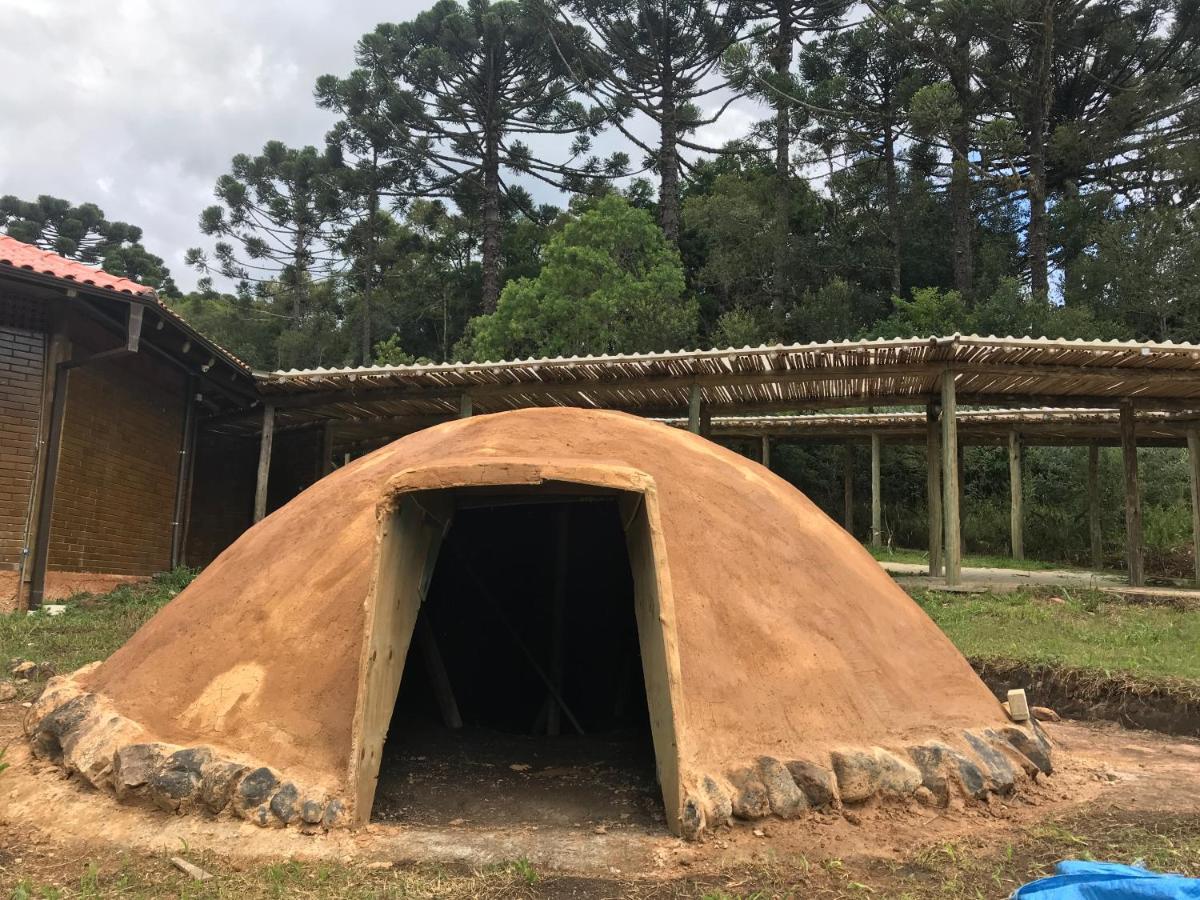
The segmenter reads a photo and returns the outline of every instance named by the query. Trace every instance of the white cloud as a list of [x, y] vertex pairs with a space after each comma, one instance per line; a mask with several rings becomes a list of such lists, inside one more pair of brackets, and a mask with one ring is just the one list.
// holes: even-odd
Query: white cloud
[[185, 248], [204, 242], [195, 224], [200, 210], [211, 201], [212, 186], [236, 152], [252, 152], [274, 137], [293, 144], [319, 143], [332, 120], [312, 103], [312, 85], [323, 72], [345, 73], [352, 67], [354, 41], [381, 21], [409, 18], [428, 4], [420, 0], [360, 0], [352, 4], [330, 0], [308, 0], [301, 4], [276, 0], [212, 0], [202, 3], [119, 0], [96, 4], [77, 0], [0, 0], [0, 18], [5, 24], [0, 50], [0, 163], [0, 193], [30, 198], [47, 193], [77, 202], [98, 202], [110, 217], [141, 225], [148, 249], [164, 257], [181, 285], [190, 286], [196, 278], [182, 265]]

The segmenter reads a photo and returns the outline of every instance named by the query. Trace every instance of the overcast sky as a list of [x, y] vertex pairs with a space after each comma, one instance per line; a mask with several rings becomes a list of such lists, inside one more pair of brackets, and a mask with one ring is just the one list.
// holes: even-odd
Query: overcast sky
[[[30, 199], [46, 193], [78, 203], [95, 201], [109, 217], [143, 227], [146, 248], [163, 257], [182, 289], [192, 288], [197, 277], [182, 264], [186, 248], [208, 243], [196, 226], [200, 210], [212, 202], [212, 188], [236, 152], [255, 152], [270, 138], [297, 145], [320, 143], [333, 118], [312, 103], [312, 85], [323, 72], [343, 74], [352, 69], [354, 41], [381, 21], [405, 21], [433, 0], [204, 0], [0, 0], [3, 39], [0, 43], [0, 193]], [[748, 110], [737, 110], [701, 138], [717, 142], [741, 131], [753, 118]]]

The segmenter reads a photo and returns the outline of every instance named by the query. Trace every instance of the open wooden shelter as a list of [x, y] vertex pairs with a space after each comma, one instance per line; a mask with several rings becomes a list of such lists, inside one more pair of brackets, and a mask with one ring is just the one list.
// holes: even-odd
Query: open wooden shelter
[[[1144, 582], [1136, 445], [1187, 445], [1192, 448], [1193, 497], [1198, 479], [1200, 408], [1200, 346], [1188, 344], [957, 336], [857, 341], [734, 349], [472, 363], [280, 371], [257, 377], [261, 407], [213, 417], [208, 425], [216, 434], [249, 438], [260, 437], [255, 519], [267, 512], [274, 435], [307, 434], [315, 479], [342, 460], [411, 432], [454, 417], [520, 408], [564, 406], [623, 410], [650, 417], [680, 417], [690, 430], [709, 436], [841, 441], [869, 438], [875, 448], [873, 474], [878, 481], [878, 444], [887, 440], [923, 441], [928, 447], [931, 569], [944, 570], [948, 584], [958, 584], [961, 567], [958, 447], [961, 441], [1000, 441], [1009, 444], [1014, 476], [1014, 550], [1020, 555], [1020, 443], [1118, 444], [1125, 458], [1126, 531], [1130, 582]], [[836, 415], [827, 411], [885, 407], [896, 412]]]

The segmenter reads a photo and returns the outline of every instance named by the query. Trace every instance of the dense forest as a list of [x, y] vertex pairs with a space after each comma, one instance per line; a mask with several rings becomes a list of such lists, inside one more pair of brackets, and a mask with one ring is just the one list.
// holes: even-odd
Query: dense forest
[[[215, 184], [215, 203], [199, 212], [199, 243], [181, 263], [200, 271], [198, 290], [180, 293], [164, 261], [144, 249], [139, 228], [52, 197], [0, 199], [0, 227], [19, 238], [152, 285], [190, 321], [249, 363], [264, 369], [525, 357], [961, 332], [1197, 341], [1200, 331], [1200, 0], [686, 0], [441, 0], [408, 22], [381, 24], [357, 41], [353, 69], [317, 78], [312, 101], [329, 113], [330, 129], [306, 147], [271, 141], [236, 156]], [[1059, 558], [1083, 554], [1071, 493], [1079, 460], [1051, 449], [1032, 457], [1034, 541]], [[1002, 488], [988, 450], [968, 457], [967, 540], [1003, 551]], [[897, 542], [921, 544], [921, 465], [897, 451], [886, 491]], [[1166, 455], [1162, 503], [1148, 498], [1152, 545], [1175, 546], [1187, 499]], [[837, 460], [787, 447], [778, 464], [821, 499]]]
[[[442, 0], [409, 22], [378, 25], [354, 47], [355, 68], [317, 79], [313, 101], [330, 112], [331, 129], [303, 148], [272, 141], [235, 157], [198, 222], [205, 239], [185, 260], [204, 274], [197, 292], [179, 294], [163, 262], [141, 248], [139, 229], [52, 198], [0, 200], [0, 221], [9, 233], [153, 284], [190, 320], [256, 366], [267, 368], [666, 349], [963, 331], [1176, 340], [1195, 338], [1200, 317], [1200, 3], [1195, 0], [762, 0], [578, 0], [555, 4], [534, 0]], [[760, 119], [721, 147], [705, 143], [734, 114]]]

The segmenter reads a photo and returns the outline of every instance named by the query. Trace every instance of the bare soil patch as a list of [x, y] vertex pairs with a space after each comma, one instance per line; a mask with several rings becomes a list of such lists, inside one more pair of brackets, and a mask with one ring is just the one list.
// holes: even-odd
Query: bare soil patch
[[[157, 896], [186, 888], [164, 860], [181, 850], [216, 874], [230, 892], [200, 893], [189, 887], [188, 896], [275, 896], [324, 884], [313, 896], [376, 896], [391, 890], [406, 896], [683, 897], [855, 895], [861, 882], [882, 896], [960, 896], [945, 889], [947, 878], [960, 879], [965, 866], [980, 879], [1015, 881], [1065, 855], [1104, 852], [1106, 840], [1143, 832], [1167, 848], [1184, 839], [1155, 833], [1200, 821], [1200, 741], [1127, 730], [1111, 724], [1062, 723], [1048, 726], [1060, 766], [1055, 775], [1006, 800], [936, 811], [917, 806], [869, 805], [844, 814], [808, 815], [791, 823], [768, 819], [758, 827], [718, 828], [706, 841], [690, 844], [669, 836], [641, 798], [655, 795], [645, 784], [611, 782], [585, 741], [561, 756], [520, 759], [520, 739], [484, 745], [473, 739], [468, 757], [432, 743], [415, 756], [445, 753], [445, 765], [393, 767], [394, 782], [384, 786], [389, 818], [357, 832], [337, 831], [311, 837], [288, 830], [264, 830], [235, 820], [214, 820], [124, 807], [31, 758], [19, 733], [20, 703], [0, 704], [0, 743], [9, 742], [12, 768], [0, 776], [0, 889], [9, 890], [21, 880], [70, 886], [85, 878], [126, 885], [123, 895]], [[619, 773], [637, 771], [620, 763], [619, 748], [603, 748]], [[1081, 837], [1062, 822], [1083, 821], [1091, 831]], [[448, 791], [446, 809], [436, 809], [439, 791]], [[979, 896], [1004, 896], [998, 886]], [[128, 888], [146, 881], [145, 894]]]
[[649, 833], [666, 831], [660, 791], [654, 779], [654, 758], [643, 734], [591, 736], [566, 735], [552, 741], [476, 728], [454, 731], [433, 727], [408, 735], [403, 750], [384, 757], [372, 819], [378, 823], [433, 827], [494, 825], [582, 828], [627, 828]]
[[1039, 704], [1050, 707], [1064, 717], [1083, 720], [1102, 720], [1116, 722], [1127, 728], [1147, 729], [1175, 735], [1200, 736], [1200, 692], [1194, 682], [1161, 679], [1149, 681], [1122, 674], [1061, 666], [1032, 664], [1002, 659], [973, 659], [971, 664], [998, 698], [1005, 698], [1011, 685], [1023, 685]]

